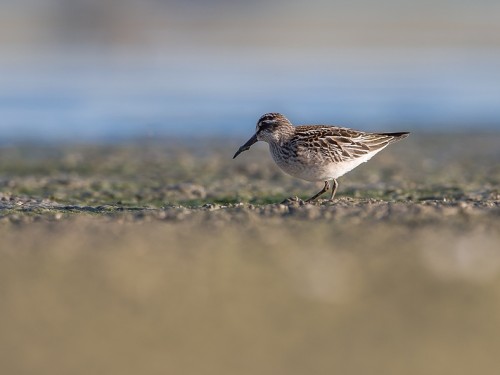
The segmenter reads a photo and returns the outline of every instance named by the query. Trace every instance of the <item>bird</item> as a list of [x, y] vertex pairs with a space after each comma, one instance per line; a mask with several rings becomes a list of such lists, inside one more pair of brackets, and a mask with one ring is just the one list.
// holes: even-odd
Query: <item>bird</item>
[[337, 179], [361, 164], [367, 161], [390, 144], [405, 138], [409, 135], [409, 132], [375, 133], [366, 132], [332, 125], [305, 125], [295, 126], [283, 115], [279, 113], [266, 113], [260, 117], [256, 125], [255, 134], [234, 153], [233, 159], [259, 141], [268, 142], [271, 155], [277, 165], [286, 173], [294, 177], [313, 182], [324, 182], [323, 189], [305, 202], [312, 202], [326, 192], [331, 189], [330, 202], [334, 199], [338, 186]]

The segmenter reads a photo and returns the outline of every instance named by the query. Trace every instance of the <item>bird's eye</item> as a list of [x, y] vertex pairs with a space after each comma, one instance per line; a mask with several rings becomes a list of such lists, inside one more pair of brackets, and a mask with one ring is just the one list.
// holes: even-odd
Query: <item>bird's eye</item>
[[259, 123], [259, 131], [266, 130], [268, 130], [272, 128], [274, 124], [270, 122], [264, 122], [266, 121]]

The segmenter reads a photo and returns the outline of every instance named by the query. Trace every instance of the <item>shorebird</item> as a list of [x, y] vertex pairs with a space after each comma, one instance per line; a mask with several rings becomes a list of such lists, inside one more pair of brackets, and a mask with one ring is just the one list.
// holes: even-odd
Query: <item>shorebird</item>
[[312, 182], [323, 181], [324, 188], [305, 202], [312, 202], [331, 188], [332, 190], [330, 200], [333, 200], [338, 187], [337, 177], [338, 178], [371, 158], [390, 144], [407, 137], [409, 132], [383, 133], [370, 133], [337, 126], [321, 125], [311, 125], [295, 126], [283, 115], [279, 113], [266, 113], [258, 120], [255, 133], [245, 144], [240, 147], [233, 157], [234, 158], [260, 140], [268, 143], [272, 157], [278, 166], [289, 175]]

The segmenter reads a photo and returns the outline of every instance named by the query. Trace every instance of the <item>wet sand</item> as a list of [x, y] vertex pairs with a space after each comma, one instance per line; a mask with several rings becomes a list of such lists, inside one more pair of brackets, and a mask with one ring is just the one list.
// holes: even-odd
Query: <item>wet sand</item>
[[365, 220], [430, 223], [446, 218], [445, 222], [489, 221], [490, 216], [498, 215], [500, 168], [499, 134], [485, 135], [415, 135], [386, 149], [369, 162], [339, 179], [340, 187], [335, 201], [319, 200], [313, 204], [305, 204], [302, 200], [314, 194], [323, 185], [298, 180], [284, 174], [275, 166], [263, 144], [258, 144], [234, 161], [231, 157], [238, 144], [236, 140], [218, 141], [195, 140], [192, 144], [165, 140], [160, 142], [144, 141], [116, 145], [22, 146], [2, 147], [0, 151], [0, 222], [52, 221], [87, 216], [121, 220], [148, 220], [181, 221], [188, 217], [209, 222], [212, 218], [234, 220], [253, 218], [311, 219], [360, 222]]

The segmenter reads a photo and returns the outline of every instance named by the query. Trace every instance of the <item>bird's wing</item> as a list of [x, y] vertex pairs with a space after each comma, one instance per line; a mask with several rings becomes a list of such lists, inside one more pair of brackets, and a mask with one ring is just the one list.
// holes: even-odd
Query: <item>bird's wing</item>
[[297, 149], [308, 153], [317, 152], [323, 156], [332, 158], [335, 162], [339, 162], [351, 160], [381, 149], [393, 141], [395, 137], [389, 134], [371, 133], [367, 133], [351, 129], [331, 126], [298, 126], [296, 131]]

